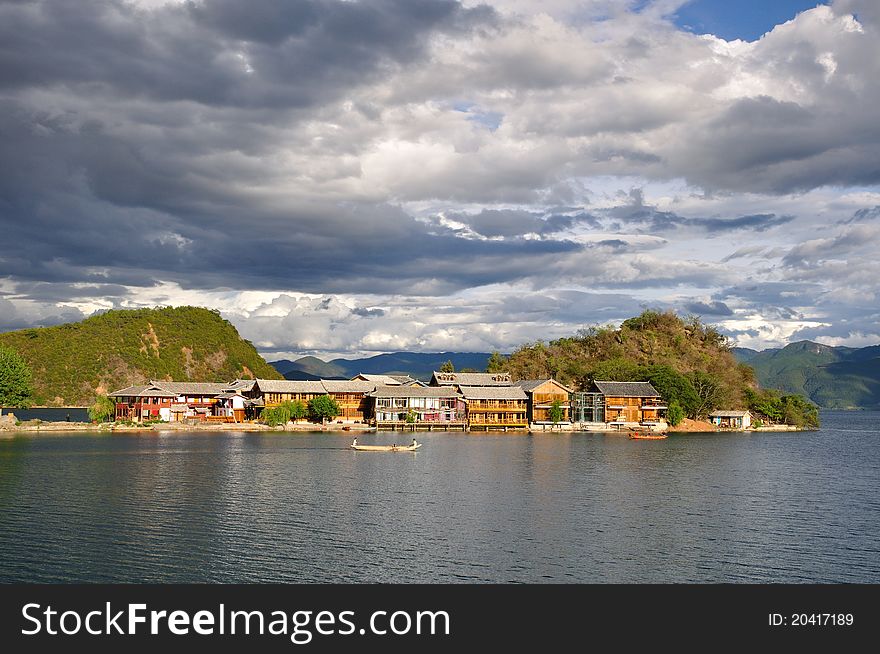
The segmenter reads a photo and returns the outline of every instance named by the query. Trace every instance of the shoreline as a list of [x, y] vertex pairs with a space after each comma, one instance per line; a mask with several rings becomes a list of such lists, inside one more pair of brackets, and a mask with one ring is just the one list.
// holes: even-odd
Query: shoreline
[[[214, 432], [223, 431], [285, 433], [292, 432], [331, 432], [349, 435], [367, 433], [377, 433], [375, 428], [365, 424], [342, 424], [334, 423], [323, 425], [315, 423], [299, 423], [273, 427], [259, 423], [230, 423], [208, 424], [156, 423], [149, 425], [117, 425], [110, 423], [86, 423], [44, 422], [36, 425], [0, 425], [0, 434], [41, 433], [105, 432], [109, 434], [122, 433]], [[678, 435], [717, 433], [790, 432], [817, 431], [817, 428], [802, 428], [792, 425], [768, 425], [743, 430], [711, 428], [703, 429], [690, 428], [685, 430], [669, 429], [667, 433]], [[618, 430], [581, 430], [568, 429], [564, 430], [523, 430], [504, 432], [511, 435], [554, 435], [584, 433], [627, 436], [629, 433]], [[475, 435], [499, 434], [503, 432], [464, 431], [459, 433]]]

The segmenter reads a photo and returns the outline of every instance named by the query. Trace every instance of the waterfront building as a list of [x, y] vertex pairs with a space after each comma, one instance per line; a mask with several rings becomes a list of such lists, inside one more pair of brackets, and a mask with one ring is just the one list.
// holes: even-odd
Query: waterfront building
[[625, 382], [595, 381], [594, 386], [597, 393], [601, 394], [603, 406], [604, 417], [605, 423], [619, 425], [658, 422], [664, 418], [667, 408], [660, 395], [649, 382]]
[[527, 409], [528, 397], [523, 389], [518, 386], [466, 386], [462, 385], [458, 387], [465, 403], [468, 428], [472, 430], [509, 429], [524, 429], [528, 428]]
[[730, 429], [737, 429], [741, 430], [750, 428], [752, 423], [752, 414], [748, 411], [722, 411], [718, 410], [709, 414], [710, 421], [718, 427]]
[[372, 414], [378, 429], [417, 429], [421, 428], [434, 429], [464, 428], [466, 415], [464, 401], [459, 391], [449, 387], [424, 387], [395, 385], [393, 386], [380, 386], [368, 394], [371, 401]]
[[253, 399], [261, 399], [264, 406], [276, 406], [287, 401], [298, 401], [307, 404], [311, 399], [328, 393], [321, 381], [281, 380], [275, 380], [257, 379], [251, 389], [244, 392]]
[[370, 402], [366, 394], [376, 388], [376, 384], [372, 381], [352, 380], [321, 380], [320, 384], [324, 387], [325, 393], [329, 395], [337, 402], [340, 412], [336, 419], [346, 422], [363, 422], [370, 414]]
[[553, 378], [534, 380], [518, 380], [515, 385], [523, 389], [527, 396], [527, 416], [529, 424], [553, 424], [549, 414], [554, 402], [558, 401], [563, 413], [562, 423], [571, 423], [571, 397], [573, 390], [565, 386]]
[[230, 389], [227, 383], [158, 381], [151, 380], [148, 384], [126, 387], [108, 395], [115, 403], [115, 419], [120, 420], [131, 420], [135, 421], [150, 420], [181, 421], [187, 418], [207, 419], [218, 414], [215, 410], [218, 404], [217, 396]]

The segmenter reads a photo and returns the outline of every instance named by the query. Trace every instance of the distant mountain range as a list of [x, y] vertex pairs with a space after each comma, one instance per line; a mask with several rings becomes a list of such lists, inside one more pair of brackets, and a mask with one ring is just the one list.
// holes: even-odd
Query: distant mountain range
[[485, 370], [490, 353], [468, 353], [452, 352], [430, 353], [397, 352], [358, 359], [334, 359], [328, 362], [312, 356], [303, 357], [294, 361], [284, 360], [269, 362], [273, 367], [287, 379], [295, 380], [334, 379], [348, 379], [360, 373], [373, 374], [407, 374], [419, 379], [426, 380], [430, 379], [432, 372], [438, 369], [446, 362], [451, 360], [456, 370], [471, 368], [481, 372]]
[[734, 348], [733, 352], [737, 359], [754, 367], [759, 384], [766, 388], [776, 388], [786, 392], [803, 394], [822, 408], [837, 409], [869, 408], [880, 409], [880, 345], [861, 348], [833, 347], [809, 341], [800, 341], [779, 349], [770, 349], [759, 351], [743, 348]]

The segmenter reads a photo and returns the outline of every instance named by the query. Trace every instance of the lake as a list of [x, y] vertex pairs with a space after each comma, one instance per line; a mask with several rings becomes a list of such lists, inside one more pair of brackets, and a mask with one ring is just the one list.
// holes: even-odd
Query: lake
[[[824, 412], [822, 431], [798, 433], [708, 434], [672, 435], [665, 441], [634, 441], [620, 436], [596, 434], [518, 435], [418, 434], [425, 447], [415, 453], [356, 452], [349, 449], [350, 433], [205, 433], [20, 435], [0, 437], [0, 582], [625, 582], [880, 582], [880, 412]], [[361, 443], [409, 442], [411, 435], [362, 434]]]

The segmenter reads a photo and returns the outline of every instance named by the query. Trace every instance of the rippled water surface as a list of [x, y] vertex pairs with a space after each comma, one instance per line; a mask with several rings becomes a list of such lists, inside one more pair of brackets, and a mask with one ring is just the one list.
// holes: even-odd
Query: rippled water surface
[[[821, 431], [808, 433], [673, 435], [665, 441], [634, 441], [618, 436], [591, 434], [541, 436], [435, 433], [418, 436], [426, 445], [417, 453], [351, 452], [348, 434], [186, 433], [113, 435], [83, 434], [0, 437], [0, 581], [47, 582], [691, 582], [880, 582], [880, 413], [828, 412]], [[403, 435], [363, 435], [361, 442], [409, 441]]]

